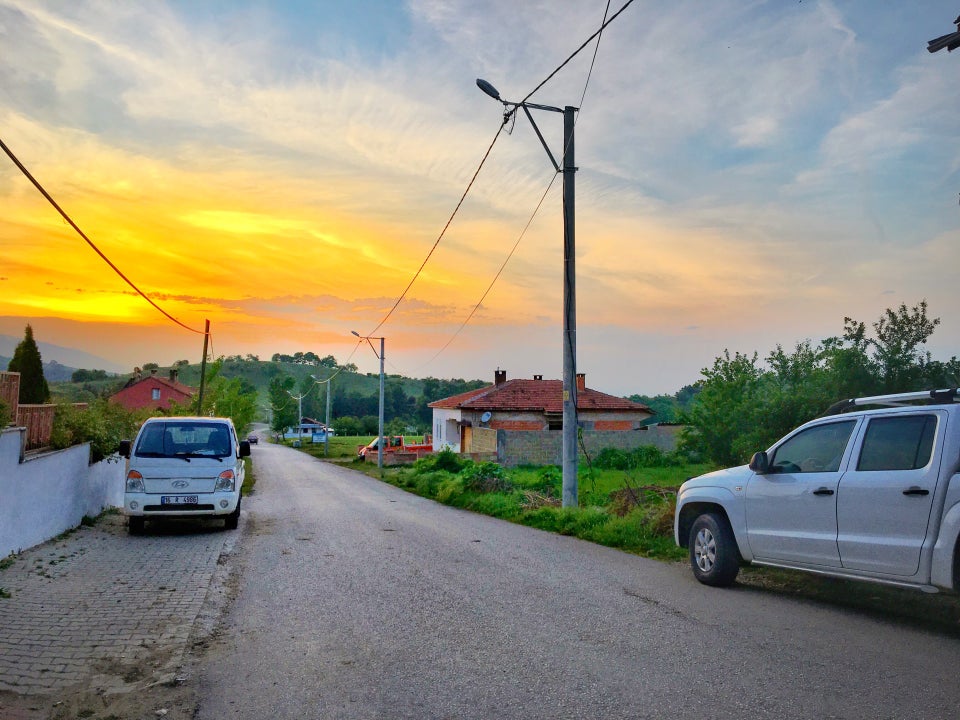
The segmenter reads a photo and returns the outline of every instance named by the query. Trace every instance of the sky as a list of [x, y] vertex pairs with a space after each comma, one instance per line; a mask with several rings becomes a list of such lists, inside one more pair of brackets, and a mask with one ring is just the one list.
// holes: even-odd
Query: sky
[[[563, 241], [562, 182], [524, 114], [502, 128], [503, 106], [477, 89], [475, 78], [489, 80], [507, 101], [522, 101], [602, 25], [606, 0], [98, 1], [0, 0], [0, 138], [96, 245], [135, 285], [189, 330], [169, 320], [133, 291], [58, 214], [5, 155], [0, 155], [0, 333], [19, 337], [29, 321], [38, 340], [95, 354], [123, 371], [148, 362], [200, 361], [205, 320], [211, 323], [212, 356], [312, 352], [376, 373], [379, 360], [351, 332], [385, 338], [386, 372], [415, 377], [490, 379], [498, 367], [510, 377], [562, 377]], [[938, 360], [959, 354], [960, 150], [958, 139], [960, 53], [927, 53], [926, 41], [953, 30], [957, 4], [919, 0], [911, 3], [637, 0], [530, 98], [531, 103], [580, 107], [575, 131], [576, 363], [591, 388], [618, 395], [671, 393], [692, 382], [725, 350], [753, 353], [841, 334], [846, 315], [871, 324], [888, 308], [925, 301], [941, 323], [927, 347]], [[562, 115], [533, 109], [533, 117], [555, 157], [563, 153]], [[437, 242], [489, 147], [489, 155], [443, 237]], [[610, 0], [609, 16], [626, 1]]]

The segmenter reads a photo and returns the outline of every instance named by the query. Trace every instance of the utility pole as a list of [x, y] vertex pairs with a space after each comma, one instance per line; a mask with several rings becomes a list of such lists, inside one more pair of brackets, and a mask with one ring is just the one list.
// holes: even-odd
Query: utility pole
[[[504, 125], [519, 108], [523, 110], [557, 172], [563, 174], [563, 223], [564, 229], [563, 252], [563, 347], [562, 358], [563, 368], [562, 391], [563, 424], [562, 431], [562, 507], [578, 507], [578, 430], [576, 352], [575, 240], [575, 188], [574, 175], [577, 169], [574, 162], [574, 132], [576, 107], [568, 106], [562, 108], [523, 101], [515, 102], [503, 100], [495, 87], [486, 80], [477, 79], [476, 84], [486, 94], [504, 105]], [[562, 113], [564, 117], [564, 148], [561, 167], [557, 162], [532, 116], [530, 109]]]
[[578, 507], [578, 428], [576, 366], [575, 220], [575, 179], [574, 146], [575, 107], [564, 106], [563, 197], [564, 255], [563, 312], [563, 414], [562, 437], [562, 507]]
[[380, 365], [379, 394], [379, 429], [378, 452], [378, 468], [382, 477], [384, 454], [384, 384], [385, 338], [380, 336], [380, 355], [379, 353]]
[[205, 320], [205, 326], [202, 361], [201, 364], [201, 374], [198, 395], [198, 401], [197, 414], [202, 416], [203, 399], [205, 379], [205, 374], [208, 346], [210, 324], [209, 320]]
[[331, 403], [332, 377], [327, 380], [326, 411], [326, 417], [325, 426], [326, 424], [324, 455], [328, 456], [329, 447], [330, 425]]

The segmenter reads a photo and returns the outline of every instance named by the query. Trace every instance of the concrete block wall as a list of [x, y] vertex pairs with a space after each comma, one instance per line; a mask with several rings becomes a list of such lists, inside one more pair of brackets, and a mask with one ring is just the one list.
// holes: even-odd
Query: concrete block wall
[[27, 455], [21, 463], [24, 428], [14, 428], [0, 431], [0, 558], [41, 543], [79, 525], [84, 516], [95, 516], [108, 507], [122, 506], [125, 463], [103, 461], [91, 466], [89, 462], [90, 450], [88, 444], [46, 453]]
[[[540, 431], [532, 432], [497, 430], [497, 451], [498, 461], [507, 467], [515, 467], [521, 465], [560, 465], [562, 461], [562, 433], [558, 431]], [[638, 430], [620, 431], [583, 430], [583, 444], [589, 454], [595, 455], [605, 448], [611, 447], [623, 450], [632, 450], [643, 445], [653, 445], [666, 452], [676, 449], [676, 427], [649, 426]]]

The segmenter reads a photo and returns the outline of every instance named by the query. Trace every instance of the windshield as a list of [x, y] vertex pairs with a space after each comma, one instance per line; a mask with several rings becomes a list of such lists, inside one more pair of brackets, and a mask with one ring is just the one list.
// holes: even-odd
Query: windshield
[[220, 423], [209, 423], [193, 421], [153, 423], [147, 425], [142, 432], [136, 447], [135, 454], [140, 457], [179, 457], [184, 458], [199, 457], [222, 458], [231, 454], [231, 441], [228, 427]]

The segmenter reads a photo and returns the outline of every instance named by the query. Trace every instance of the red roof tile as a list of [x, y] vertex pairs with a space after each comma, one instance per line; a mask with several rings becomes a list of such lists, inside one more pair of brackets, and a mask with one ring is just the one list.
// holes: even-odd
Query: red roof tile
[[[514, 379], [439, 400], [428, 404], [432, 408], [454, 409], [458, 408], [481, 411], [541, 411], [549, 413], [562, 413], [562, 402], [563, 384], [561, 380], [544, 380]], [[577, 401], [578, 410], [602, 410], [652, 413], [648, 406], [587, 388], [578, 392]]]

